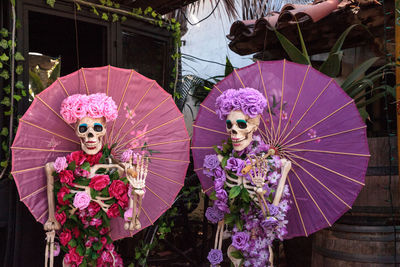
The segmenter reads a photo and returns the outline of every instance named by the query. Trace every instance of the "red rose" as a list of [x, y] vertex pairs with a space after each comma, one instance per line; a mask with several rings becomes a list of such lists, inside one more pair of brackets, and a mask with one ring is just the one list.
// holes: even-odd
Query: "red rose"
[[100, 150], [100, 152], [94, 155], [86, 155], [86, 160], [90, 165], [91, 166], [98, 164], [101, 157], [102, 157], [102, 153]]
[[61, 188], [57, 194], [57, 200], [59, 204], [64, 205], [68, 205], [70, 204], [69, 200], [65, 200], [65, 202], [63, 199], [65, 195], [70, 193], [70, 190], [66, 187], [65, 186], [61, 187]]
[[114, 180], [111, 184], [108, 190], [111, 197], [114, 197], [119, 200], [120, 199], [125, 195], [127, 194], [128, 188], [121, 180]]
[[91, 201], [87, 209], [90, 217], [92, 217], [96, 215], [99, 211], [100, 210], [100, 206], [95, 202]]
[[111, 205], [107, 212], [107, 216], [110, 218], [120, 217], [118, 216], [120, 216], [120, 212], [117, 204], [115, 203]]
[[67, 156], [67, 162], [70, 163], [73, 161], [75, 161], [76, 165], [79, 166], [83, 164], [86, 159], [86, 157], [83, 151], [75, 151], [68, 155]]
[[74, 238], [78, 238], [80, 234], [80, 232], [78, 228], [79, 227], [75, 227], [72, 229], [72, 233], [74, 237]]
[[64, 229], [66, 230], [62, 232], [59, 236], [60, 243], [64, 246], [66, 246], [71, 239], [72, 239], [72, 235], [70, 230], [66, 229]]
[[118, 198], [118, 205], [120, 205], [122, 209], [125, 209], [128, 205], [128, 203], [129, 199], [127, 194], [123, 195], [122, 196], [119, 200]]
[[99, 232], [102, 236], [103, 235], [107, 234], [110, 230], [110, 228], [106, 227], [102, 228]]
[[66, 215], [64, 211], [60, 213], [56, 212], [55, 217], [58, 222], [62, 225], [65, 223], [66, 219]]
[[66, 254], [64, 258], [65, 263], [70, 264], [78, 266], [82, 263], [84, 257], [79, 255], [76, 251], [76, 248], [72, 248], [69, 252], [69, 253]]
[[88, 186], [98, 191], [102, 190], [103, 189], [109, 184], [110, 180], [108, 175], [98, 175], [94, 177], [93, 177], [90, 182]]
[[74, 179], [73, 172], [70, 170], [64, 170], [59, 173], [60, 181], [61, 183], [65, 183], [69, 185], [72, 185], [72, 181], [73, 182], [75, 178]]

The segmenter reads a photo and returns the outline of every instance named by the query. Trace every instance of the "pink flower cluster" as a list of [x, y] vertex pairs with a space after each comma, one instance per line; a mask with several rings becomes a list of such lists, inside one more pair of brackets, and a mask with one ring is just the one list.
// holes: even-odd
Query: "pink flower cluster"
[[61, 107], [60, 113], [65, 120], [69, 123], [74, 123], [81, 119], [85, 117], [98, 118], [105, 117], [107, 121], [112, 121], [116, 119], [118, 114], [117, 107], [113, 99], [105, 94], [103, 93], [98, 93], [89, 95], [77, 94], [72, 95], [63, 100]]

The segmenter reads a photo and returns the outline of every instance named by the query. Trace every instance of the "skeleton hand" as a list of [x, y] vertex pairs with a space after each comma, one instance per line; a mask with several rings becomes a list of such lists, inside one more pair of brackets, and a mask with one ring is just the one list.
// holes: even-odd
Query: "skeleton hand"
[[[145, 191], [143, 189], [145, 188], [145, 184], [148, 171], [148, 158], [145, 159], [145, 158], [141, 156], [137, 156], [136, 159], [136, 172], [137, 176], [136, 177], [132, 177], [129, 173], [129, 172], [133, 173], [128, 168], [127, 173], [127, 177], [129, 182], [132, 186], [134, 190], [134, 193], [140, 196], [144, 195]], [[130, 166], [131, 170], [134, 167]]]
[[47, 221], [44, 225], [44, 230], [46, 231], [59, 230], [61, 229], [61, 225], [60, 224], [55, 218], [56, 217], [49, 217]]
[[255, 190], [259, 195], [263, 195], [265, 193], [263, 188], [266, 183], [265, 182], [267, 174], [268, 169], [267, 164], [265, 157], [259, 157], [255, 156], [253, 159], [249, 155], [248, 158], [251, 162], [252, 168], [249, 173], [252, 179], [253, 184], [256, 186], [256, 190]]

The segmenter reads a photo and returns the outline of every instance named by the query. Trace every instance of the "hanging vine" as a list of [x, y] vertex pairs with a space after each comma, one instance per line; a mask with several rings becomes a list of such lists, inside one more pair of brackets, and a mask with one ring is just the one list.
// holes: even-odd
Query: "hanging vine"
[[3, 114], [4, 118], [8, 120], [9, 124], [8, 127], [3, 127], [0, 132], [2, 152], [3, 157], [0, 162], [0, 180], [4, 175], [9, 165], [11, 156], [10, 152], [10, 148], [13, 140], [15, 125], [14, 119], [15, 109], [14, 105], [15, 101], [20, 101], [22, 97], [27, 95], [22, 81], [15, 78], [22, 77], [23, 69], [22, 61], [25, 59], [20, 52], [16, 52], [15, 48], [16, 46], [16, 30], [17, 26], [15, 8], [15, 0], [10, 0], [11, 6], [12, 20], [11, 31], [5, 28], [0, 29], [0, 79], [2, 79], [3, 87], [3, 96], [0, 102], [0, 104], [5, 111]]
[[[171, 32], [172, 32], [173, 42], [173, 54], [170, 56], [175, 63], [171, 73], [171, 81], [169, 86], [173, 91], [173, 95], [174, 99], [179, 98], [179, 95], [176, 91], [178, 80], [178, 64], [180, 56], [179, 49], [181, 45], [181, 36], [180, 23], [173, 18], [169, 19], [164, 18], [161, 14], [157, 13], [151, 6], [143, 10], [140, 8], [133, 8], [132, 11], [121, 9], [120, 4], [110, 0], [98, 0], [98, 3], [94, 3], [83, 0], [67, 0], [74, 3], [78, 11], [82, 10], [81, 6], [86, 6], [90, 8], [91, 12], [105, 21], [116, 22], [120, 21], [123, 22], [129, 17], [144, 21], [159, 27], [164, 28]], [[47, 4], [53, 8], [57, 0], [46, 0]]]

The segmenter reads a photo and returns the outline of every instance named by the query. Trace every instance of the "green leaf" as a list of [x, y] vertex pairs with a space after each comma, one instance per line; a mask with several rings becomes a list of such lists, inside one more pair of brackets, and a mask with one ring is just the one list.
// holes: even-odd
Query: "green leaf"
[[46, 3], [52, 7], [53, 9], [54, 7], [54, 5], [56, 1], [54, 0], [46, 0]]
[[361, 64], [348, 75], [346, 79], [342, 84], [341, 86], [342, 88], [346, 88], [367, 71], [379, 58], [380, 57], [374, 57], [365, 61]]
[[367, 112], [365, 107], [361, 107], [363, 108], [359, 108], [358, 110], [360, 114], [360, 115], [365, 122], [367, 119], [370, 119], [370, 117], [368, 113], [369, 112]]
[[375, 95], [371, 98], [366, 101], [362, 102], [363, 103], [358, 103], [356, 104], [357, 108], [365, 107], [366, 106], [370, 104], [383, 97], [386, 93], [387, 92], [383, 92], [379, 93]]
[[0, 103], [1, 104], [9, 107], [11, 103], [10, 100], [10, 98], [8, 97], [4, 97], [2, 101]]
[[152, 11], [151, 15], [154, 19], [157, 15], [158, 14], [154, 11]]
[[100, 17], [104, 20], [108, 21], [108, 15], [106, 13], [102, 13], [102, 17]]
[[9, 59], [9, 57], [4, 53], [0, 56], [0, 60], [4, 62], [7, 62]]
[[92, 7], [92, 11], [95, 15], [99, 16], [100, 15], [96, 8], [94, 7]]
[[112, 13], [112, 22], [117, 22], [119, 20], [119, 16], [118, 15], [114, 13], [113, 15]]
[[7, 49], [8, 48], [8, 44], [7, 40], [3, 39], [0, 41], [0, 47], [4, 48], [2, 49]]
[[297, 23], [298, 33], [299, 33], [300, 41], [302, 49], [302, 52], [306, 59], [307, 59], [308, 63], [308, 65], [311, 65], [311, 62], [306, 48], [305, 43], [303, 38], [302, 33], [300, 29], [299, 23]]
[[8, 161], [2, 161], [1, 163], [0, 161], [0, 166], [4, 168], [6, 168], [8, 165]]
[[94, 173], [99, 174], [105, 174], [107, 170], [108, 169], [103, 168], [100, 168]]
[[1, 62], [0, 62], [0, 69], [4, 68], [3, 67], [3, 63]]
[[216, 146], [218, 145], [214, 145], [213, 147], [214, 151], [218, 154], [222, 154], [222, 151]]
[[22, 81], [18, 81], [15, 85], [16, 88], [20, 89], [24, 89], [25, 88]]
[[332, 48], [330, 52], [330, 54], [333, 54], [339, 52], [342, 48], [344, 42], [347, 36], [351, 30], [358, 26], [361, 26], [368, 31], [368, 29], [366, 26], [359, 24], [354, 24], [350, 26], [349, 26], [341, 35], [338, 39], [335, 44]]
[[275, 33], [281, 45], [288, 55], [290, 59], [294, 62], [296, 62], [302, 64], [308, 64], [308, 60], [307, 59], [297, 47], [292, 43], [283, 35], [277, 31], [275, 29]]
[[227, 55], [226, 57], [225, 72], [225, 77], [232, 73], [234, 70], [233, 66], [230, 61]]
[[90, 171], [90, 166], [89, 162], [84, 162], [81, 166], [80, 168], [87, 171]]
[[14, 56], [14, 59], [17, 61], [21, 61], [25, 60], [25, 59], [20, 52], [16, 52]]
[[224, 168], [225, 168], [227, 164], [227, 159], [228, 161], [229, 157], [228, 155], [224, 157], [221, 162], [221, 167]]
[[127, 17], [126, 16], [122, 16], [121, 18], [121, 22], [125, 22], [127, 19]]
[[3, 87], [3, 89], [6, 94], [10, 94], [10, 89], [11, 91], [10, 86], [11, 85], [6, 85], [8, 86]]
[[0, 135], [4, 136], [8, 136], [9, 130], [8, 132], [8, 128], [4, 127], [3, 126], [1, 133], [0, 131]]
[[217, 200], [216, 193], [216, 191], [214, 191], [210, 194], [209, 198], [212, 200]]
[[25, 97], [27, 94], [25, 90], [21, 90], [22, 97], [23, 95]]
[[101, 249], [102, 247], [102, 243], [101, 242], [97, 242], [92, 245], [94, 246], [92, 246], [95, 251], [97, 251]]
[[337, 77], [340, 71], [341, 67], [341, 61], [343, 56], [343, 52], [341, 51], [338, 52], [333, 54], [330, 54], [326, 61], [322, 64], [319, 70], [321, 72], [331, 77]]
[[9, 33], [9, 32], [6, 28], [2, 28], [0, 31], [0, 34], [4, 37], [8, 37]]
[[68, 243], [71, 247], [76, 247], [77, 245], [77, 241], [75, 239], [71, 239]]
[[77, 10], [77, 11], [81, 11], [81, 6], [77, 3], [75, 1], [75, 3]]
[[1, 77], [6, 80], [10, 78], [9, 73], [7, 70], [3, 70], [0, 74], [0, 78]]
[[71, 161], [68, 165], [67, 169], [73, 171], [75, 171], [76, 167], [76, 165], [75, 161]]
[[249, 193], [246, 188], [243, 188], [241, 191], [241, 199], [245, 202], [249, 203], [251, 201]]
[[16, 101], [20, 101], [22, 97], [19, 95], [13, 95], [13, 96]]
[[238, 196], [239, 195], [241, 191], [241, 187], [239, 186], [235, 186], [231, 188], [229, 192], [229, 198], [232, 199]]
[[97, 191], [92, 188], [91, 187], [90, 192], [92, 199], [95, 199], [97, 197], [98, 193], [98, 191]]
[[237, 250], [236, 250], [234, 251], [233, 251], [230, 253], [233, 258], [238, 259], [243, 259], [244, 257], [241, 251]]
[[22, 65], [18, 65], [16, 68], [15, 72], [19, 75], [21, 75], [23, 71], [23, 66]]

